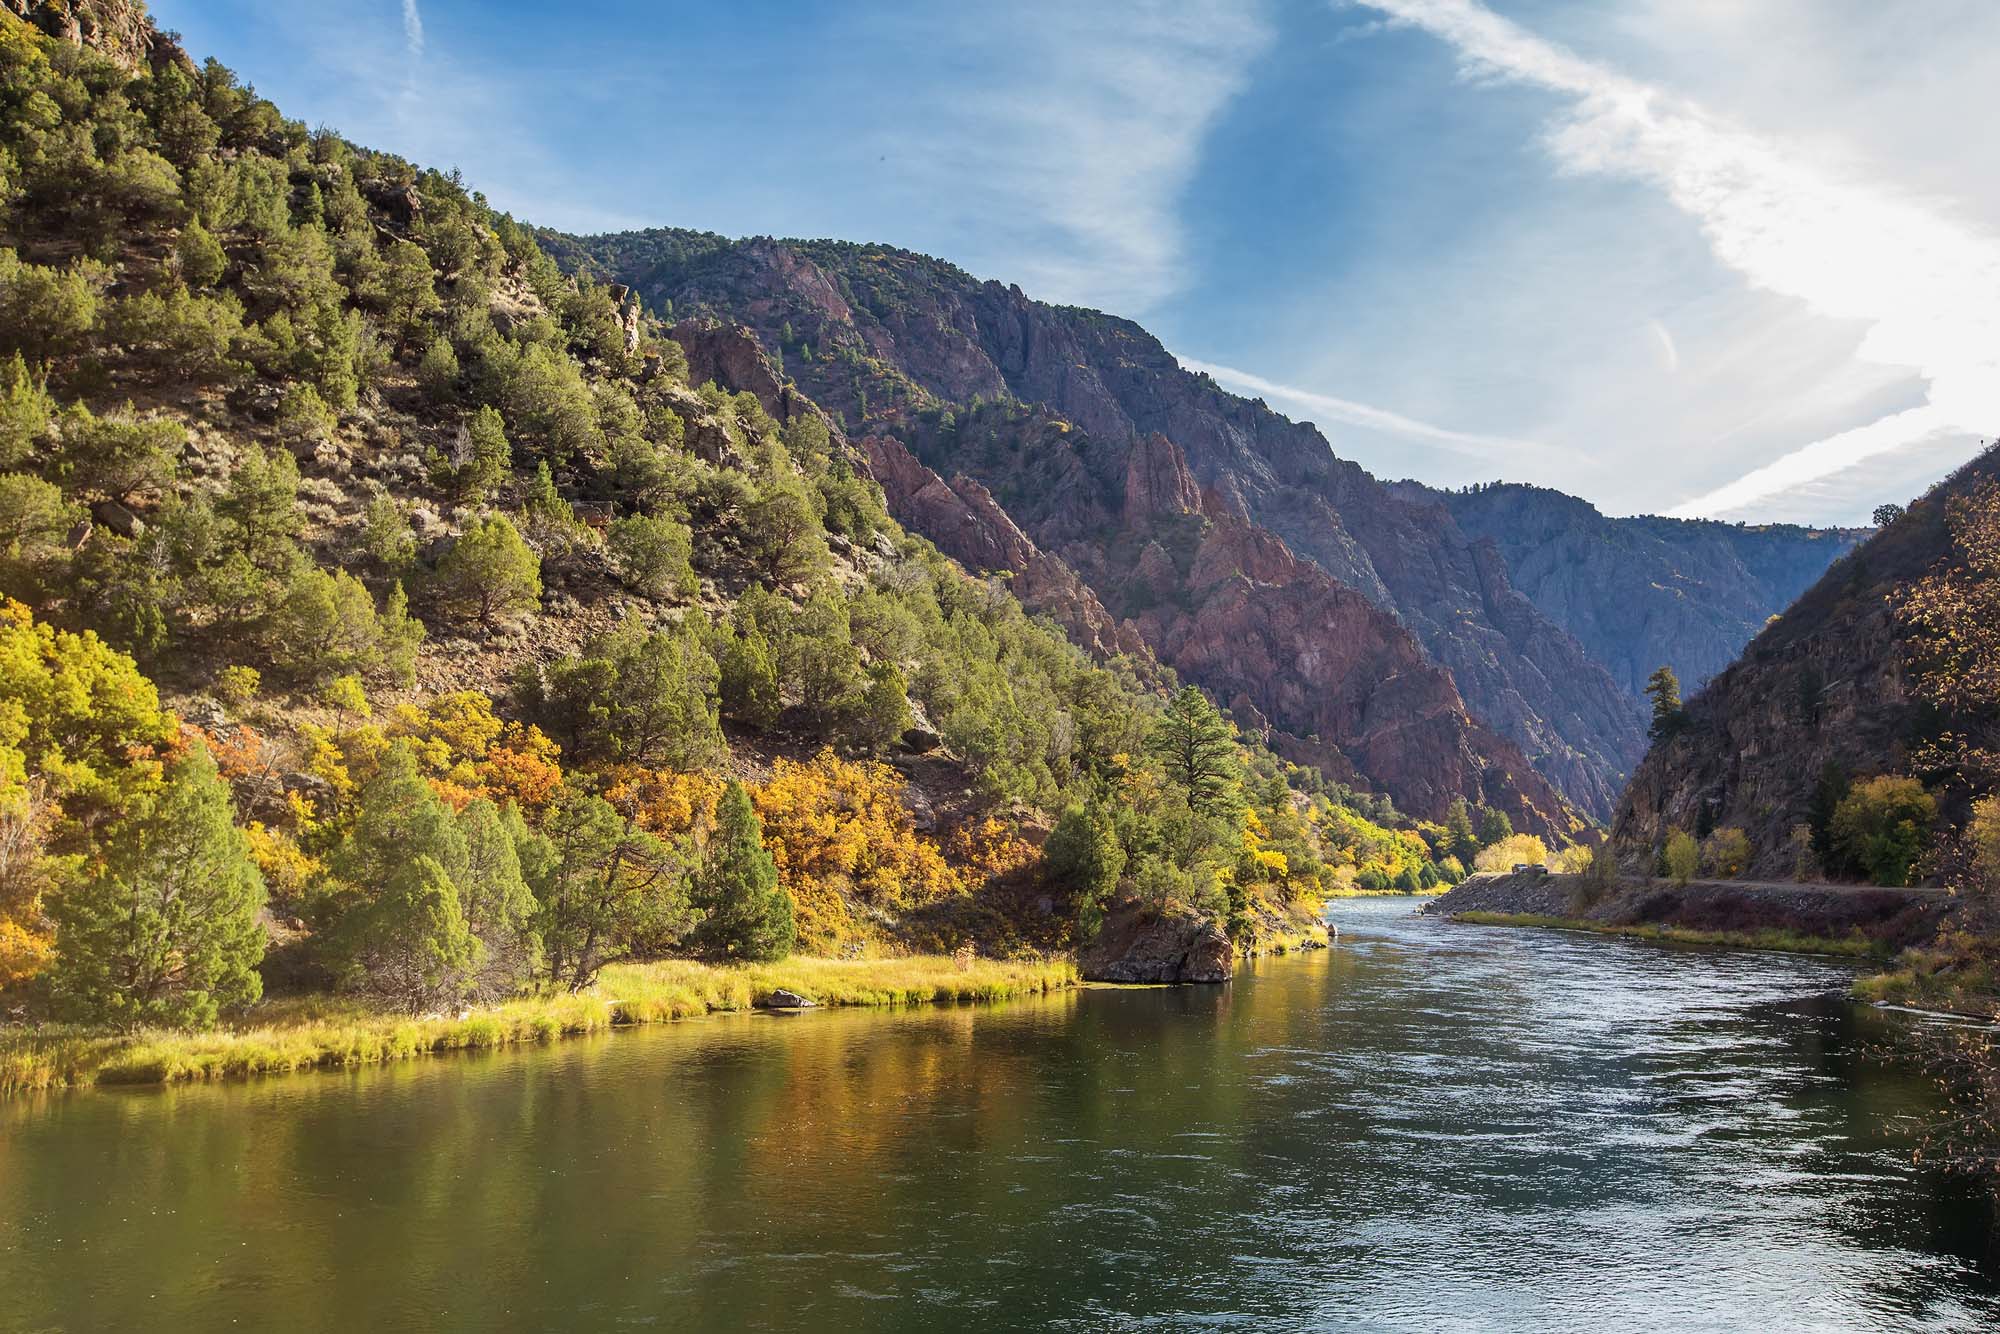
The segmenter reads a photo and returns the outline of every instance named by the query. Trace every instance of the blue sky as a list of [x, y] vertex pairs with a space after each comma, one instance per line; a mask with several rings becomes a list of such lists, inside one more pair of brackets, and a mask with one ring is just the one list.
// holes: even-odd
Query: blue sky
[[1561, 486], [1618, 513], [1665, 511], [1842, 523], [1921, 490], [2000, 429], [2000, 140], [1967, 119], [1990, 98], [2000, 49], [2000, 6], [1977, 0], [1022, 0], [1004, 5], [609, 0], [583, 8], [494, 0], [364, 0], [308, 6], [234, 0], [153, 0], [157, 20], [233, 67], [291, 115], [431, 165], [458, 167], [501, 208], [581, 232], [652, 225], [888, 241], [941, 256], [1044, 297], [1137, 317], [1186, 361], [1325, 429], [1336, 450], [1380, 474], [1448, 485], [1503, 478]]

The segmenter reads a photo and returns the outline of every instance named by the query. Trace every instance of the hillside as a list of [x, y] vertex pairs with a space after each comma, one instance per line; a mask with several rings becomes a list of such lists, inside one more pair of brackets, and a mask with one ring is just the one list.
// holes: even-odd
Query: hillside
[[[1877, 776], [1912, 776], [1928, 787], [1936, 818], [1917, 818], [1910, 837], [1931, 850], [1907, 869], [1909, 874], [1937, 876], [1951, 868], [1949, 834], [1964, 822], [1972, 799], [1992, 786], [1985, 756], [1993, 702], [1985, 693], [1987, 618], [1976, 603], [1992, 573], [1989, 548], [1996, 510], [1991, 485], [2000, 475], [2000, 455], [1988, 451], [1911, 505], [1907, 513], [1850, 551], [1750, 643], [1740, 658], [1687, 701], [1683, 717], [1651, 749], [1622, 797], [1612, 828], [1613, 841], [1644, 858], [1676, 828], [1704, 838], [1712, 828], [1746, 830], [1754, 872], [1791, 878], [1803, 863], [1847, 863], [1826, 868], [1845, 878], [1867, 878], [1866, 869], [1837, 847], [1837, 807], [1858, 782]], [[1956, 591], [1943, 619], [1927, 625], [1918, 613], [1934, 586]]]
[[[1253, 706], [1234, 724], [967, 481], [889, 467], [886, 438], [852, 439], [753, 337], [698, 322], [662, 323], [632, 291], [562, 274], [527, 228], [451, 177], [289, 120], [213, 61], [199, 67], [133, 5], [23, 3], [0, 16], [0, 672], [0, 980], [10, 1003], [94, 1020], [202, 1025], [272, 989], [353, 990], [413, 1011], [586, 986], [613, 961], [962, 950], [1004, 957], [1068, 951], [1134, 915], [1246, 950], [1310, 927], [1320, 897], [1358, 884], [1419, 889], [1459, 875], [1473, 844], [1403, 815], [1373, 777], [1306, 735], [1288, 761]], [[1443, 677], [1411, 655], [1375, 667], [1384, 688], [1340, 704], [1380, 732], [1435, 730], [1440, 766], [1407, 779], [1420, 810], [1489, 805], [1481, 830], [1569, 828], [1566, 814], [1507, 744], [1477, 731]], [[934, 523], [947, 555], [889, 515], [877, 472], [910, 514], [946, 496], [991, 519], [988, 548]], [[1380, 613], [1301, 573], [1299, 615]], [[1186, 519], [1190, 484], [1169, 475], [1176, 497], [1133, 514], [1149, 534]], [[186, 873], [207, 899], [190, 918]], [[113, 927], [154, 921], [142, 941]]]
[[1671, 665], [1685, 689], [1694, 691], [1730, 663], [1770, 617], [1789, 605], [1838, 557], [1867, 536], [1865, 530], [1816, 529], [1786, 524], [1749, 525], [1645, 516], [1609, 519], [1584, 500], [1542, 487], [1497, 484], [1444, 492], [1405, 482], [1396, 488], [1405, 494], [1421, 493], [1445, 505], [1468, 538], [1492, 542], [1506, 565], [1509, 581], [1543, 613], [1565, 629], [1635, 697], [1658, 665]]
[[[1615, 603], [1633, 584], [1652, 586], [1662, 557], [1689, 565], [1665, 573], [1669, 581], [1743, 588], [1703, 639], [1726, 660], [1738, 602], [1748, 631], [1783, 604], [1788, 577], [1776, 571], [1740, 580], [1711, 570], [1702, 544], [1675, 530], [1630, 563], [1622, 541], [1586, 553], [1617, 571], [1599, 587], [1570, 590], [1580, 598], [1602, 595], [1606, 609], [1574, 617], [1610, 656], [1594, 657], [1568, 625], [1516, 582], [1504, 547], [1486, 543], [1487, 532], [1461, 523], [1447, 497], [1421, 489], [1385, 485], [1335, 454], [1322, 434], [1188, 372], [1139, 325], [1097, 312], [1049, 305], [936, 260], [880, 246], [726, 238], [664, 229], [590, 238], [544, 235], [543, 242], [567, 267], [629, 283], [676, 316], [710, 314], [749, 325], [767, 345], [783, 348], [785, 372], [845, 420], [908, 443], [943, 413], [959, 420], [986, 401], [1013, 401], [1045, 409], [1106, 450], [1127, 450], [1156, 435], [1176, 448], [1203, 495], [1204, 513], [1260, 531], [1388, 614], [1359, 656], [1407, 654], [1390, 640], [1411, 638], [1420, 657], [1446, 670], [1476, 728], [1499, 732], [1570, 803], [1597, 816], [1607, 815], [1622, 779], [1643, 750], [1639, 704], [1627, 678], [1605, 668], [1653, 645], [1618, 649]], [[1413, 736], [1410, 756], [1349, 733], [1322, 737], [1347, 753], [1370, 748], [1384, 769], [1370, 777], [1395, 791], [1396, 771], [1434, 771], [1439, 761]], [[952, 462], [997, 495], [1021, 481], [1011, 459], [988, 450]], [[1124, 535], [1110, 528], [1072, 533], [1065, 548], [1080, 566], [1079, 544], [1108, 559]], [[1356, 646], [1309, 635], [1305, 653], [1336, 662]], [[1564, 592], [1531, 567], [1530, 580], [1557, 606]], [[1293, 690], [1295, 682], [1263, 681], [1266, 697]], [[1398, 797], [1430, 814], [1414, 790]]]

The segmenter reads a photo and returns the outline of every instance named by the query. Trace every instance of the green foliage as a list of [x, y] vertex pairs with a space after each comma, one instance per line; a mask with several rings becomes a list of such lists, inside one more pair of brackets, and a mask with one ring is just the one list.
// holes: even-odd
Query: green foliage
[[1905, 885], [1929, 841], [1931, 829], [1937, 817], [1937, 803], [1917, 779], [1885, 775], [1856, 781], [1835, 809], [1830, 825], [1832, 859], [1828, 868], [1838, 874], [1865, 876], [1870, 883], [1891, 887]]
[[567, 792], [551, 810], [533, 855], [522, 860], [538, 905], [537, 927], [545, 952], [544, 974], [556, 985], [575, 992], [589, 986], [606, 963], [630, 954], [639, 941], [675, 938], [690, 925], [686, 886], [657, 839], [629, 825], [607, 801], [595, 796]]
[[1439, 848], [1440, 853], [1457, 858], [1462, 862], [1471, 860], [1480, 849], [1480, 841], [1474, 831], [1469, 808], [1465, 798], [1454, 798], [1447, 810], [1444, 826], [1444, 836]]
[[227, 270], [227, 257], [219, 241], [197, 220], [192, 221], [182, 230], [175, 247], [176, 260], [181, 278], [191, 289], [210, 288], [220, 282]]
[[1065, 810], [1042, 848], [1042, 876], [1044, 883], [1068, 894], [1074, 906], [1078, 938], [1086, 940], [1094, 936], [1102, 921], [1103, 912], [1126, 866], [1126, 853], [1104, 812], [1073, 804]]
[[455, 817], [420, 774], [408, 745], [396, 745], [385, 756], [379, 773], [363, 789], [354, 825], [331, 860], [333, 877], [319, 912], [333, 917], [328, 946], [345, 982], [417, 1013], [473, 998], [498, 999], [511, 994], [527, 981], [538, 960], [539, 946], [533, 931], [534, 904], [523, 875], [519, 851], [534, 841], [518, 815], [482, 798]]
[[775, 584], [806, 578], [824, 567], [828, 558], [819, 520], [806, 490], [796, 477], [782, 476], [770, 480], [760, 497], [750, 506], [744, 517], [746, 541], [764, 576]]
[[754, 626], [745, 631], [730, 634], [722, 641], [717, 655], [719, 670], [719, 701], [722, 714], [737, 722], [760, 731], [774, 726], [782, 715], [783, 707], [776, 656], [764, 634]]
[[717, 720], [718, 668], [697, 629], [678, 626], [649, 633], [631, 624], [589, 645], [582, 657], [558, 661], [524, 676], [519, 692], [524, 710], [561, 743], [567, 756], [689, 771], [711, 764], [721, 755], [722, 739]]
[[215, 516], [222, 521], [229, 543], [252, 564], [262, 569], [278, 569], [288, 563], [301, 527], [302, 516], [298, 506], [299, 470], [290, 452], [283, 450], [267, 451], [247, 448], [214, 506]]
[[0, 352], [17, 352], [34, 362], [73, 355], [83, 349], [98, 319], [101, 291], [109, 279], [109, 269], [94, 260], [82, 259], [62, 269], [22, 262], [14, 250], [0, 247]]
[[848, 719], [848, 734], [856, 748], [866, 753], [882, 753], [909, 729], [913, 721], [903, 671], [892, 662], [872, 664], [867, 671], [867, 684]]
[[49, 442], [54, 428], [56, 407], [43, 378], [30, 372], [20, 353], [16, 350], [6, 361], [0, 361], [0, 468], [18, 467]]
[[375, 564], [387, 573], [399, 575], [413, 567], [417, 552], [417, 541], [407, 508], [386, 492], [380, 492], [371, 498], [364, 515], [362, 546], [364, 551]]
[[1480, 811], [1479, 843], [1484, 848], [1504, 841], [1513, 835], [1514, 831], [1509, 818], [1505, 812], [1497, 808], [1487, 807]]
[[542, 589], [539, 558], [530, 550], [511, 521], [497, 513], [472, 525], [454, 542], [439, 561], [432, 586], [436, 598], [450, 613], [489, 628], [499, 621], [529, 614], [538, 608]]
[[419, 364], [417, 372], [418, 381], [430, 402], [436, 405], [447, 405], [456, 401], [461, 368], [459, 360], [449, 338], [437, 337], [431, 340]]
[[491, 406], [482, 406], [469, 418], [454, 454], [452, 480], [460, 496], [469, 503], [483, 503], [512, 473], [512, 455], [501, 414]]
[[301, 565], [289, 580], [276, 618], [270, 651], [274, 662], [306, 681], [321, 681], [340, 674], [379, 670], [381, 630], [371, 595], [362, 583], [344, 570], [328, 571], [313, 565]]
[[612, 523], [608, 536], [610, 549], [626, 579], [641, 593], [654, 599], [672, 596], [691, 597], [699, 591], [699, 582], [691, 565], [692, 535], [687, 525], [665, 517], [633, 515]]
[[1199, 689], [1184, 686], [1168, 703], [1147, 738], [1147, 751], [1159, 761], [1168, 782], [1178, 791], [1189, 810], [1197, 815], [1220, 815], [1227, 810], [1241, 775], [1234, 730]]
[[169, 486], [186, 440], [186, 429], [170, 419], [138, 416], [129, 404], [119, 412], [99, 418], [79, 403], [66, 410], [61, 423], [61, 442], [58, 457], [66, 491], [122, 502], [142, 493], [157, 493]]
[[770, 961], [790, 955], [797, 939], [792, 900], [779, 885], [775, 863], [762, 842], [762, 825], [742, 784], [732, 778], [717, 805], [715, 830], [694, 883], [693, 905], [702, 915], [690, 942], [697, 953], [710, 958]]
[[1664, 741], [1678, 734], [1687, 724], [1677, 677], [1670, 666], [1661, 665], [1649, 677], [1644, 691], [1651, 701], [1652, 717], [1649, 734], [1655, 742]]
[[198, 747], [171, 769], [160, 789], [137, 796], [104, 836], [100, 862], [56, 898], [57, 958], [52, 984], [65, 1007], [81, 1018], [128, 1027], [144, 1024], [193, 1029], [212, 1025], [221, 1010], [248, 1004], [262, 994], [257, 969], [266, 941], [258, 915], [265, 899], [263, 882], [231, 820], [230, 793], [205, 749]]
[[280, 432], [289, 439], [305, 444], [316, 444], [329, 440], [338, 426], [338, 417], [313, 384], [296, 384], [286, 391], [278, 409], [278, 424]]

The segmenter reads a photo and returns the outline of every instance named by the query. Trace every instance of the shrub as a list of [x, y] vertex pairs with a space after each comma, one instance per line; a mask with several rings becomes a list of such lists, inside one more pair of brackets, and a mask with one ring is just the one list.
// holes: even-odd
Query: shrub
[[686, 598], [698, 592], [699, 584], [691, 564], [692, 536], [687, 526], [668, 518], [639, 515], [617, 520], [609, 530], [609, 546], [623, 573], [636, 590], [649, 597], [661, 598], [677, 594]]
[[1483, 872], [1507, 872], [1516, 864], [1545, 865], [1549, 859], [1544, 841], [1533, 835], [1511, 833], [1481, 850], [1475, 858], [1474, 869]]
[[1866, 876], [1874, 885], [1905, 886], [1928, 841], [1930, 829], [1937, 817], [1937, 804], [1917, 779], [1885, 776], [1856, 781], [1834, 811], [1831, 824], [1831, 841], [1839, 871]]

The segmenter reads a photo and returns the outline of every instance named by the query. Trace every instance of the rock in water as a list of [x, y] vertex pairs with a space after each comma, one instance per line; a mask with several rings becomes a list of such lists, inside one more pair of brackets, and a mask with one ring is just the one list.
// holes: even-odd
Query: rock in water
[[1126, 983], [1213, 983], [1229, 981], [1233, 976], [1234, 948], [1217, 923], [1187, 913], [1159, 914], [1129, 902], [1116, 909], [1096, 938], [1079, 956], [1079, 967], [1086, 980]]
[[761, 1008], [794, 1010], [814, 1007], [817, 1003], [795, 992], [780, 988], [774, 990], [758, 1003]]

